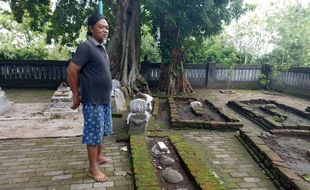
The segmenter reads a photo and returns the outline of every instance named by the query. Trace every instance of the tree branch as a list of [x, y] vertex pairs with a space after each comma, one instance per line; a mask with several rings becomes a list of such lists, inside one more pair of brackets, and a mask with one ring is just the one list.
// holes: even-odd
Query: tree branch
[[112, 10], [112, 12], [116, 12], [117, 11], [117, 7], [115, 2], [117, 1], [110, 0], [106, 0], [106, 1], [108, 5]]

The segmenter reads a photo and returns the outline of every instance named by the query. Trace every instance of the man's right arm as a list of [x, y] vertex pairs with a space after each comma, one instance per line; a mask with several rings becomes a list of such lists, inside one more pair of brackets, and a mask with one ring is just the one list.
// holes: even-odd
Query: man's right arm
[[72, 100], [73, 102], [73, 104], [71, 108], [74, 109], [78, 108], [80, 104], [80, 95], [78, 87], [78, 81], [79, 71], [80, 69], [78, 65], [71, 61], [70, 62], [67, 68], [67, 81], [70, 87], [73, 94]]

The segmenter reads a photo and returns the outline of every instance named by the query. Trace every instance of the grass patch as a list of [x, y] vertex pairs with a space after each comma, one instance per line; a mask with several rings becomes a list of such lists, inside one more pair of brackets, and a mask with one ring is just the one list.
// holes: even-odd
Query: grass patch
[[3, 89], [5, 92], [9, 100], [14, 102], [17, 103], [47, 103], [51, 102], [51, 98], [54, 92], [54, 90], [48, 89]]

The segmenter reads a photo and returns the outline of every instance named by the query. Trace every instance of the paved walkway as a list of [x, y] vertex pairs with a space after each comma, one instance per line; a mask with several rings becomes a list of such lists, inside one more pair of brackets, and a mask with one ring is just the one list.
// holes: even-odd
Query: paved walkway
[[206, 163], [220, 178], [224, 185], [227, 189], [242, 190], [272, 190], [276, 189], [271, 181], [267, 179], [265, 175], [245, 149], [240, 143], [235, 136], [238, 133], [231, 132], [203, 131], [202, 130], [197, 132], [187, 132], [183, 134], [183, 135], [196, 150], [200, 150], [199, 153], [204, 159]]
[[101, 170], [109, 177], [108, 181], [104, 183], [99, 183], [90, 178], [86, 174], [88, 167], [86, 149], [85, 145], [81, 144], [81, 137], [74, 137], [70, 138], [52, 138], [30, 139], [8, 140], [0, 140], [0, 189], [6, 190], [12, 189], [17, 190], [21, 189], [32, 190], [63, 190], [90, 189], [113, 190], [129, 190], [134, 189], [132, 176], [125, 172], [132, 167], [128, 152], [121, 151], [120, 148], [127, 145], [124, 143], [116, 143], [113, 137], [106, 138], [105, 142], [104, 155], [111, 157], [114, 163], [104, 164], [100, 166]]

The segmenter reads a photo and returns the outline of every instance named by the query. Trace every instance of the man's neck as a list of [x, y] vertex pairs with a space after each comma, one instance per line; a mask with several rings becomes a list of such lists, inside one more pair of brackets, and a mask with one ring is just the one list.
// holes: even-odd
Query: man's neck
[[94, 39], [100, 44], [104, 43], [103, 42], [101, 39], [101, 41], [95, 38]]

